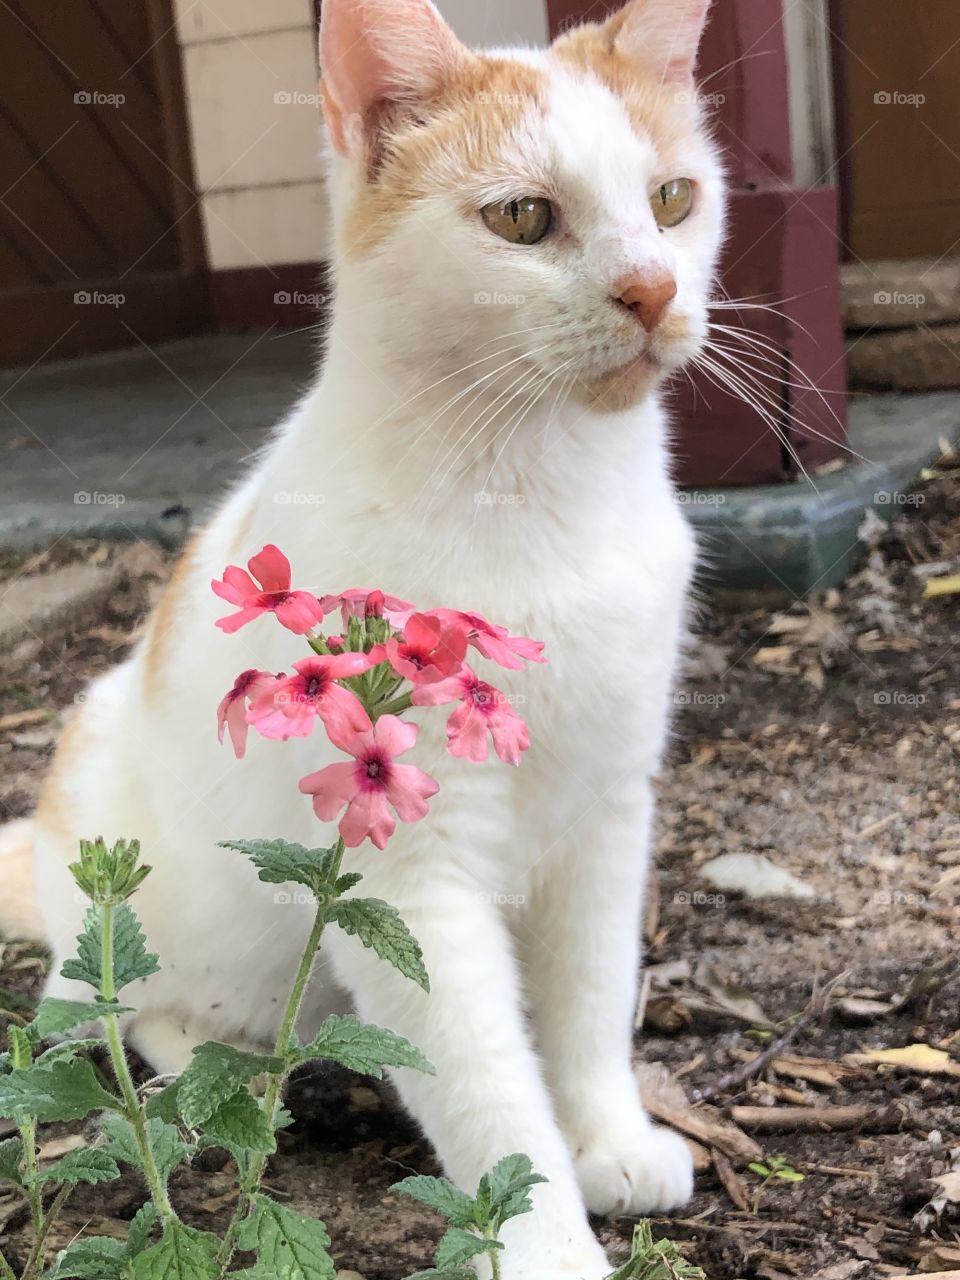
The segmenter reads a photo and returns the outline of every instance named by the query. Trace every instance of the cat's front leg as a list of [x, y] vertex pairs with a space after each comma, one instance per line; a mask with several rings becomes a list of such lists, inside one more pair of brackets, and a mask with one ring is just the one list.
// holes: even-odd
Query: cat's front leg
[[649, 781], [632, 779], [597, 804], [588, 831], [579, 826], [556, 861], [554, 849], [539, 892], [533, 899], [525, 946], [525, 959], [547, 1079], [553, 1091], [558, 1118], [569, 1144], [586, 1204], [595, 1213], [645, 1213], [674, 1209], [686, 1202], [692, 1191], [692, 1159], [684, 1141], [673, 1132], [653, 1126], [643, 1109], [632, 1067], [632, 1034], [640, 954], [641, 919], [653, 801]]
[[517, 973], [510, 937], [497, 909], [484, 900], [477, 885], [418, 877], [415, 866], [404, 872], [394, 861], [389, 879], [367, 874], [364, 886], [392, 901], [422, 947], [431, 983], [430, 994], [423, 992], [352, 939], [334, 933], [330, 953], [339, 977], [352, 992], [361, 1018], [397, 1031], [419, 1046], [436, 1068], [436, 1077], [402, 1069], [394, 1075], [402, 1098], [431, 1141], [450, 1179], [473, 1194], [481, 1176], [506, 1154], [525, 1153], [548, 1182], [532, 1189], [533, 1211], [507, 1222], [502, 1237], [507, 1248], [502, 1256], [504, 1280], [599, 1280], [611, 1269], [589, 1226], [570, 1155], [555, 1118], [539, 1064], [524, 1023]]

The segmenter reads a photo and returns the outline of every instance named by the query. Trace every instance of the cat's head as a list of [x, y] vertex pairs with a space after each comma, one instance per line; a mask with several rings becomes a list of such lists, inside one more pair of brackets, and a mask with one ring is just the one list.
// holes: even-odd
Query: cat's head
[[324, 0], [321, 33], [324, 108], [333, 156], [331, 184], [341, 305], [357, 314], [397, 367], [428, 366], [441, 378], [477, 359], [473, 374], [500, 386], [533, 370], [545, 391], [562, 388], [594, 407], [620, 409], [639, 400], [658, 380], [696, 354], [707, 333], [707, 307], [723, 225], [723, 184], [717, 150], [710, 138], [694, 85], [694, 64], [710, 0], [632, 0], [608, 21], [570, 29], [545, 50], [470, 51], [461, 44], [428, 0]]

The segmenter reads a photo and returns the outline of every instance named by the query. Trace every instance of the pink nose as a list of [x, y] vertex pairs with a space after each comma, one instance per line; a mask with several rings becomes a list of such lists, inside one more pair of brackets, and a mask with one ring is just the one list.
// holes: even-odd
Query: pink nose
[[614, 285], [613, 295], [615, 299], [632, 310], [640, 323], [647, 332], [652, 332], [661, 320], [664, 310], [677, 294], [676, 280], [669, 273], [663, 272], [658, 274], [636, 273], [623, 278]]

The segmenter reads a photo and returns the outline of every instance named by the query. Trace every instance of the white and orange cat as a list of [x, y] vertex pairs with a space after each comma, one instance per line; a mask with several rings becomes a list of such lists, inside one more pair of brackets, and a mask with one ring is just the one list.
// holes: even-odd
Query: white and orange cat
[[[524, 1151], [549, 1181], [534, 1191], [535, 1211], [508, 1224], [504, 1277], [602, 1277], [610, 1268], [586, 1215], [675, 1209], [691, 1195], [691, 1159], [681, 1138], [650, 1125], [630, 1067], [641, 914], [653, 804], [651, 785], [664, 745], [695, 548], [671, 488], [660, 384], [702, 348], [723, 220], [722, 171], [694, 92], [693, 69], [709, 0], [633, 0], [606, 22], [566, 31], [549, 49], [473, 53], [461, 45], [428, 0], [324, 0], [321, 45], [337, 291], [321, 375], [259, 460], [189, 547], [134, 656], [97, 682], [64, 736], [35, 821], [6, 828], [0, 855], [10, 901], [29, 846], [55, 975], [79, 928], [83, 909], [66, 868], [81, 836], [139, 837], [154, 872], [136, 898], [147, 936], [164, 966], [137, 991], [127, 1038], [162, 1073], [183, 1069], [193, 1045], [209, 1038], [269, 1043], [313, 913], [308, 904], [274, 903], [245, 860], [216, 846], [222, 838], [263, 836], [329, 844], [296, 780], [328, 762], [319, 735], [277, 746], [258, 739], [241, 762], [217, 742], [214, 707], [241, 668], [282, 669], [304, 654], [290, 634], [265, 619], [230, 637], [216, 629], [211, 579], [273, 541], [291, 557], [296, 585], [322, 593], [376, 586], [419, 604], [477, 610], [516, 633], [545, 638], [548, 662], [506, 688], [524, 694], [533, 745], [521, 768], [470, 766], [445, 754], [440, 717], [426, 719], [417, 759], [442, 785], [427, 822], [399, 829], [387, 850], [350, 849], [345, 866], [363, 873], [365, 891], [395, 904], [422, 946], [433, 987], [429, 997], [343, 934], [329, 939], [310, 993], [303, 1035], [343, 1002], [414, 1041], [437, 1066], [436, 1078], [400, 1070], [395, 1083], [453, 1179], [467, 1189], [504, 1153]], [[52, 976], [49, 993], [78, 997], [76, 984]]]

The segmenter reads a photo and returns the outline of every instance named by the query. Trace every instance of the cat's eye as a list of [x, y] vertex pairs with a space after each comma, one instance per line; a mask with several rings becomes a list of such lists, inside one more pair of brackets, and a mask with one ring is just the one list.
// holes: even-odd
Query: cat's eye
[[526, 196], [502, 202], [494, 202], [483, 207], [481, 213], [486, 226], [497, 235], [511, 243], [529, 245], [540, 241], [549, 231], [553, 217], [553, 211], [549, 200], [538, 197]]
[[659, 187], [651, 198], [651, 205], [657, 224], [664, 229], [674, 227], [683, 222], [690, 214], [693, 203], [693, 184], [689, 179], [679, 178], [666, 183]]

